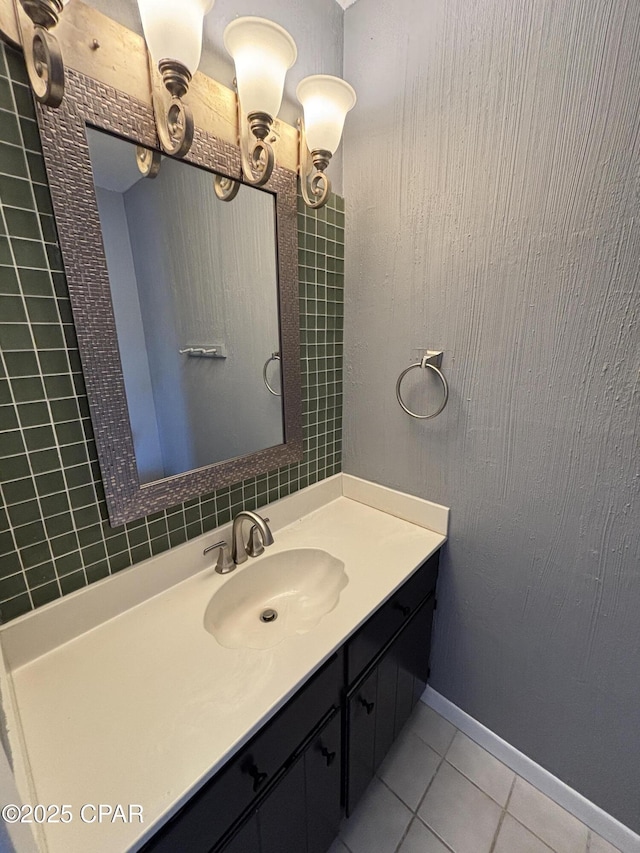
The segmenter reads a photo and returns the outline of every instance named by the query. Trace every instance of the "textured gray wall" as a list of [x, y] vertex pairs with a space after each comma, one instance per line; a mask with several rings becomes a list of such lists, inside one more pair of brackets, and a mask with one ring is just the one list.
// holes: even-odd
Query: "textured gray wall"
[[[452, 506], [451, 537], [442, 566], [432, 677], [434, 688], [633, 829], [639, 832], [640, 748], [640, 467], [638, 448], [640, 413], [640, 6], [636, 0], [432, 0], [362, 0], [345, 12], [345, 74], [360, 96], [346, 126], [345, 191], [347, 201], [345, 470]], [[452, 395], [446, 411], [433, 422], [415, 422], [401, 411], [394, 397], [395, 379], [418, 346], [442, 347]], [[432, 406], [436, 397], [425, 398], [407, 383], [407, 397], [416, 406]]]

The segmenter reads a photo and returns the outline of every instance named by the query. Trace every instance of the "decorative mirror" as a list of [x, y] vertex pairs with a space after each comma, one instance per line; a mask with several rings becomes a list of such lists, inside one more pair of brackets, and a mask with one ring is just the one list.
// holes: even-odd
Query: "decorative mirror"
[[295, 461], [303, 457], [299, 352], [295, 173], [278, 166], [264, 190], [243, 186], [231, 202], [220, 201], [214, 190], [214, 175], [240, 175], [239, 149], [197, 129], [189, 154], [179, 161], [163, 156], [157, 178], [144, 177], [136, 164], [136, 147], [158, 148], [152, 108], [67, 68], [65, 96], [59, 109], [38, 108], [42, 139], [110, 518], [114, 526]]

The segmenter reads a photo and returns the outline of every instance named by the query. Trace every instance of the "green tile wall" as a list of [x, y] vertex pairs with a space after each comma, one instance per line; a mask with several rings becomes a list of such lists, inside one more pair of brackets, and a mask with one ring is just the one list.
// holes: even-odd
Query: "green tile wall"
[[252, 509], [340, 471], [341, 463], [344, 239], [344, 202], [335, 195], [323, 211], [310, 211], [298, 203], [301, 354], [305, 448], [303, 462], [253, 478], [117, 528], [109, 526], [73, 322], [30, 91], [21, 54], [0, 44], [0, 622], [5, 622], [220, 525], [242, 508]]

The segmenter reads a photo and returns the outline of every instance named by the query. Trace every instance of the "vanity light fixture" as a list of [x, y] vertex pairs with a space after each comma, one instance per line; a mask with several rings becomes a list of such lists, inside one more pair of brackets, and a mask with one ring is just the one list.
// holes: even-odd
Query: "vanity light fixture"
[[[292, 37], [280, 26], [266, 19], [254, 17], [242, 17], [231, 22], [225, 30], [223, 38], [225, 46], [235, 63], [239, 141], [244, 182], [260, 187], [266, 184], [273, 170], [275, 158], [270, 136], [272, 124], [281, 106], [286, 72], [297, 59], [297, 49]], [[332, 185], [324, 172], [340, 142], [346, 114], [356, 103], [356, 94], [351, 86], [339, 78], [327, 75], [313, 75], [301, 81], [297, 89], [297, 95], [303, 107], [304, 119], [299, 119], [299, 172], [304, 201], [309, 208], [317, 209], [325, 205]], [[213, 180], [217, 196], [224, 201], [231, 201], [237, 194], [240, 183], [230, 178], [218, 176]], [[255, 137], [253, 144], [249, 133]]]
[[298, 85], [296, 94], [303, 107], [304, 117], [298, 120], [300, 132], [299, 137], [299, 171], [302, 194], [306, 205], [313, 209], [321, 208], [326, 203], [331, 187], [330, 180], [324, 172], [327, 167], [340, 142], [347, 112], [352, 109], [356, 102], [356, 94], [353, 88], [342, 79], [328, 75], [315, 75], [304, 78]]
[[239, 142], [244, 181], [256, 187], [263, 186], [269, 179], [272, 173], [275, 159], [270, 137], [272, 124], [281, 106], [286, 72], [296, 62], [297, 50], [294, 40], [284, 28], [269, 20], [257, 17], [240, 17], [231, 22], [226, 28], [223, 35], [224, 46], [235, 62]]
[[60, 48], [57, 40], [50, 30], [57, 25], [61, 13], [69, 0], [20, 0], [20, 5], [33, 23], [35, 27], [30, 51], [25, 47], [25, 61], [30, 83], [35, 97], [39, 102], [55, 108], [61, 104], [64, 93], [64, 65]]
[[[190, 82], [199, 65], [202, 46], [203, 19], [213, 6], [214, 0], [182, 0], [178, 3], [174, 0], [137, 0], [151, 64], [152, 98], [158, 136], [163, 150], [170, 155], [181, 157], [187, 153], [193, 141], [194, 126], [191, 108], [182, 100], [188, 90]], [[151, 152], [138, 154], [138, 164], [144, 175], [156, 167], [159, 158]], [[156, 85], [154, 70], [157, 66], [169, 96]]]

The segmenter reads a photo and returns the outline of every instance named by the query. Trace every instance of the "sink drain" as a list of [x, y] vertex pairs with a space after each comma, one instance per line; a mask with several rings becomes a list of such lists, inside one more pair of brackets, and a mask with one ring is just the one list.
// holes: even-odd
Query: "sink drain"
[[260, 620], [264, 623], [269, 623], [274, 621], [277, 619], [278, 615], [277, 611], [273, 609], [269, 608], [263, 611], [260, 616]]

